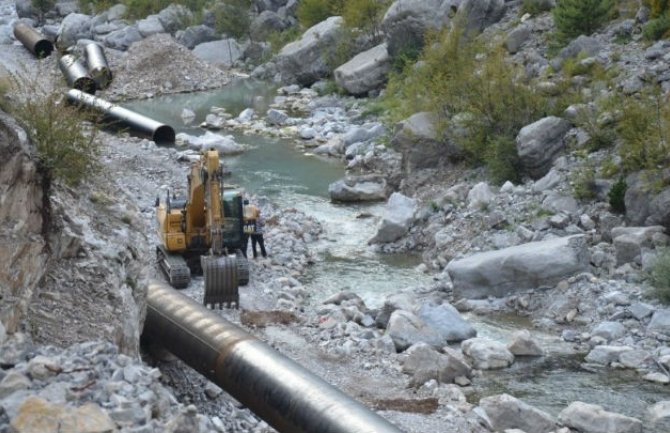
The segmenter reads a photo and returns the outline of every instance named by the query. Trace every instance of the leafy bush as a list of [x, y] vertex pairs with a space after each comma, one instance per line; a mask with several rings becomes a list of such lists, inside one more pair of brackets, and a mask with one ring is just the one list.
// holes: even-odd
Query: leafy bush
[[656, 169], [667, 166], [670, 149], [668, 139], [670, 132], [670, 107], [665, 102], [658, 88], [642, 92], [641, 98], [623, 97], [617, 102], [619, 117], [617, 125], [617, 130], [622, 142], [619, 150], [625, 172], [630, 172], [645, 169]]
[[389, 5], [389, 0], [346, 0], [342, 11], [342, 15], [347, 26], [360, 29], [375, 37], [379, 34], [382, 18]]
[[655, 288], [654, 294], [657, 298], [665, 303], [670, 303], [670, 249], [666, 248], [659, 252], [659, 253], [649, 272], [650, 282]]
[[291, 42], [295, 41], [300, 35], [300, 30], [295, 26], [282, 31], [276, 31], [269, 33], [267, 37], [267, 41], [270, 45], [272, 53], [277, 53], [286, 45]]
[[591, 200], [596, 197], [596, 192], [597, 192], [595, 180], [595, 171], [592, 166], [587, 164], [587, 165], [573, 172], [571, 176], [573, 191], [575, 198], [582, 200]]
[[389, 110], [392, 121], [398, 121], [420, 111], [428, 111], [436, 114], [444, 131], [449, 127], [451, 118], [457, 114], [464, 114], [459, 121], [457, 127], [465, 132], [459, 141], [462, 145], [470, 162], [487, 166], [497, 181], [516, 180], [515, 148], [511, 144], [522, 127], [547, 115], [562, 111], [565, 107], [563, 100], [551, 99], [537, 92], [533, 84], [525, 80], [525, 75], [519, 67], [506, 61], [506, 56], [502, 48], [487, 49], [482, 43], [475, 41], [464, 41], [461, 30], [445, 31], [429, 40], [417, 64], [408, 65], [401, 74], [392, 74], [386, 90], [385, 103]]
[[66, 104], [60, 91], [48, 91], [39, 85], [40, 80], [13, 77], [13, 97], [10, 102], [6, 97], [0, 100], [1, 108], [13, 115], [26, 131], [31, 142], [35, 145], [41, 168], [49, 183], [53, 179], [61, 180], [70, 185], [76, 185], [94, 173], [99, 168], [98, 157], [99, 145], [96, 139], [96, 130], [84, 131], [83, 126], [88, 117], [74, 107]]
[[643, 0], [643, 4], [649, 8], [651, 13], [651, 17], [656, 18], [662, 15], [667, 13], [670, 8], [670, 3], [666, 0]]
[[245, 36], [249, 35], [252, 20], [250, 14], [251, 0], [226, 0], [226, 2], [218, 3], [213, 10], [215, 18], [215, 25], [218, 32], [224, 33], [234, 38], [239, 39]]
[[127, 8], [126, 14], [130, 18], [143, 18], [147, 16], [158, 12], [172, 4], [179, 4], [184, 6], [195, 13], [201, 12], [209, 0], [179, 0], [175, 1], [163, 0], [122, 0], [118, 2], [110, 0], [78, 0], [79, 8], [83, 11], [88, 11], [95, 13], [103, 11], [118, 3], [124, 4]]
[[657, 40], [666, 37], [670, 36], [670, 18], [666, 15], [653, 19], [646, 23], [643, 27], [643, 36], [648, 40]]
[[624, 214], [626, 210], [625, 203], [625, 193], [627, 189], [627, 184], [624, 177], [622, 175], [615, 184], [613, 184], [608, 193], [608, 198], [611, 209], [616, 212]]
[[553, 2], [550, 0], [523, 0], [520, 11], [522, 15], [523, 14], [528, 13], [532, 15], [537, 15], [541, 13], [549, 11], [553, 8]]
[[331, 16], [337, 16], [342, 13], [344, 5], [344, 0], [300, 0], [296, 14], [301, 27], [307, 28], [311, 27], [321, 22]]
[[589, 35], [600, 28], [608, 21], [613, 9], [614, 4], [613, 0], [558, 0], [556, 6], [553, 10], [553, 14], [554, 22], [557, 28], [557, 35], [559, 40], [565, 43], [580, 35]]

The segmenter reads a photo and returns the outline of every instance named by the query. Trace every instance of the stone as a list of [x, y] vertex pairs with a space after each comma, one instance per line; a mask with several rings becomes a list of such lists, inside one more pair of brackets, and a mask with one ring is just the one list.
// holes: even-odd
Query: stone
[[6, 330], [2, 322], [0, 320], [0, 346], [1, 346], [5, 343], [7, 336]]
[[208, 26], [204, 25], [197, 25], [195, 26], [191, 26], [176, 33], [175, 38], [179, 43], [190, 49], [194, 48], [198, 45], [216, 40], [217, 36], [215, 30]]
[[158, 13], [158, 19], [167, 33], [174, 33], [178, 30], [183, 28], [185, 24], [192, 22], [193, 14], [188, 8], [180, 4], [173, 3]]
[[522, 330], [515, 332], [512, 336], [512, 340], [507, 346], [508, 350], [515, 356], [544, 356], [544, 351], [538, 342], [534, 339], [532, 337], [531, 333], [527, 330]]
[[345, 146], [348, 147], [355, 143], [364, 142], [375, 139], [382, 136], [386, 133], [386, 128], [382, 124], [374, 122], [376, 123], [366, 124], [362, 126], [356, 126], [348, 130], [342, 137]]
[[491, 189], [489, 185], [485, 182], [480, 182], [475, 185], [472, 188], [468, 193], [467, 198], [468, 208], [472, 209], [483, 210], [487, 209], [491, 203], [495, 200], [496, 195]]
[[111, 32], [103, 38], [103, 42], [106, 46], [123, 51], [127, 50], [133, 43], [140, 41], [143, 39], [141, 34], [135, 25], [131, 25]]
[[400, 122], [395, 125], [390, 143], [391, 147], [402, 154], [402, 165], [405, 172], [410, 173], [416, 169], [427, 168], [437, 168], [452, 159], [460, 158], [462, 151], [458, 147], [438, 135], [437, 120], [436, 116], [427, 112], [419, 112]]
[[654, 235], [658, 233], [663, 233], [664, 228], [658, 225], [647, 227], [616, 227], [612, 229], [611, 234], [616, 253], [617, 263], [617, 267], [627, 263], [641, 263], [641, 256], [643, 248], [652, 246], [652, 240]]
[[647, 418], [652, 427], [659, 431], [670, 431], [670, 400], [666, 400], [655, 403], [647, 408]]
[[309, 86], [322, 78], [329, 76], [332, 72], [332, 66], [328, 60], [337, 48], [336, 39], [343, 25], [343, 17], [331, 17], [307, 30], [299, 39], [284, 46], [276, 57], [276, 63], [283, 80], [287, 82], [296, 82], [303, 86]]
[[655, 311], [650, 322], [647, 327], [647, 333], [657, 333], [665, 335], [670, 336], [670, 309], [664, 309]]
[[246, 123], [250, 122], [253, 118], [255, 114], [255, 110], [251, 108], [247, 108], [240, 112], [240, 113], [237, 118], [237, 121], [241, 123]]
[[453, 306], [447, 303], [436, 305], [430, 303], [426, 303], [421, 306], [417, 314], [428, 326], [436, 330], [448, 342], [458, 342], [478, 336], [477, 332], [472, 325], [467, 322]]
[[657, 383], [658, 384], [667, 385], [670, 381], [670, 376], [664, 373], [658, 372], [651, 372], [651, 373], [644, 374], [643, 379], [649, 382]]
[[542, 203], [543, 208], [550, 211], [555, 213], [562, 212], [566, 214], [571, 215], [575, 214], [578, 210], [578, 204], [576, 200], [571, 196], [562, 194], [555, 191], [551, 191], [546, 196]]
[[647, 351], [643, 350], [633, 350], [631, 351], [627, 351], [620, 353], [619, 358], [619, 363], [628, 368], [639, 370], [647, 367], [653, 362], [653, 358], [651, 354]]
[[216, 399], [217, 397], [223, 393], [223, 391], [220, 387], [213, 383], [208, 381], [206, 385], [205, 384], [205, 389], [204, 391], [208, 398], [212, 399]]
[[330, 184], [328, 190], [332, 202], [341, 202], [352, 203], [363, 202], [382, 201], [386, 199], [388, 195], [388, 187], [385, 178], [380, 176], [372, 175], [354, 176], [350, 175], [345, 178]]
[[91, 26], [91, 17], [87, 15], [76, 13], [72, 13], [63, 19], [58, 36], [57, 43], [62, 50], [75, 45], [79, 39], [92, 39]]
[[38, 355], [29, 361], [27, 370], [31, 378], [35, 380], [43, 380], [60, 373], [62, 370], [61, 366], [54, 360], [46, 356]]
[[559, 422], [568, 427], [583, 433], [642, 433], [643, 429], [641, 421], [637, 419], [611, 412], [607, 412], [600, 406], [576, 401], [572, 403], [558, 415]]
[[509, 351], [505, 345], [499, 342], [485, 338], [480, 337], [462, 341], [461, 346], [463, 352], [472, 362], [473, 367], [482, 370], [499, 369], [509, 367], [514, 361], [514, 355]]
[[599, 324], [591, 331], [591, 335], [601, 337], [609, 342], [613, 340], [619, 339], [625, 335], [626, 329], [622, 323], [618, 322], [607, 321]]
[[553, 189], [563, 181], [563, 177], [557, 169], [552, 168], [548, 173], [534, 183], [532, 187], [533, 192], [538, 193]]
[[38, 397], [28, 397], [19, 408], [17, 414], [11, 420], [10, 425], [14, 432], [19, 433], [61, 433], [60, 422], [65, 416], [66, 410], [63, 405], [50, 403]]
[[410, 386], [418, 387], [431, 380], [436, 380], [440, 383], [453, 383], [456, 377], [470, 377], [472, 372], [470, 367], [464, 359], [457, 352], [450, 349], [446, 354], [442, 354], [426, 343], [416, 343], [410, 347], [405, 351], [406, 356], [402, 362], [402, 372], [412, 375]]
[[480, 32], [499, 21], [504, 15], [506, 9], [505, 0], [464, 0], [459, 7], [455, 19], [459, 20], [463, 20], [466, 32], [472, 34], [480, 33]]
[[458, 6], [461, 0], [396, 0], [388, 9], [383, 18], [381, 27], [385, 35], [389, 53], [394, 58], [401, 55], [409, 49], [419, 50], [424, 46], [425, 32], [433, 30], [438, 31], [446, 26], [450, 21], [450, 17]]
[[528, 40], [531, 33], [530, 26], [522, 23], [507, 34], [507, 37], [505, 41], [505, 46], [510, 54], [514, 54], [518, 52], [523, 44]]
[[639, 303], [634, 303], [627, 309], [636, 319], [640, 321], [646, 318], [651, 316], [655, 310], [655, 308], [649, 304], [643, 303], [637, 302]]
[[116, 432], [116, 425], [102, 408], [97, 403], [88, 403], [80, 407], [68, 410], [65, 415], [61, 419], [59, 433], [112, 433]]
[[406, 234], [414, 221], [415, 215], [417, 211], [417, 200], [407, 197], [399, 193], [395, 192], [388, 199], [381, 222], [374, 237], [369, 242], [370, 244], [377, 243], [388, 243], [396, 241]]
[[21, 373], [15, 370], [11, 370], [0, 382], [0, 399], [2, 399], [17, 391], [27, 389], [32, 385], [30, 379]]
[[551, 415], [532, 406], [508, 394], [502, 394], [484, 398], [480, 400], [479, 405], [483, 408], [495, 431], [508, 431], [508, 429], [519, 429], [526, 433], [544, 433], [552, 431], [556, 428], [556, 421]]
[[473, 254], [467, 257], [453, 260], [447, 265], [446, 269], [453, 283], [456, 298], [478, 299], [490, 296], [503, 297], [515, 293], [544, 286], [552, 287], [560, 281], [571, 276], [587, 270], [589, 261], [585, 238], [581, 235], [550, 239], [545, 241], [533, 242], [497, 250]]
[[618, 346], [598, 345], [592, 349], [586, 357], [585, 361], [596, 364], [607, 366], [615, 362], [619, 362], [621, 353], [632, 351], [632, 348], [624, 346]]
[[193, 54], [200, 59], [210, 63], [228, 68], [232, 67], [235, 62], [242, 58], [243, 52], [243, 48], [234, 38], [230, 38], [221, 40], [206, 42], [199, 44], [193, 48]]
[[166, 32], [157, 15], [150, 15], [144, 19], [138, 20], [136, 24], [139, 32], [145, 38], [155, 34]]
[[266, 114], [266, 120], [269, 125], [274, 125], [281, 126], [286, 124], [289, 118], [288, 114], [282, 110], [274, 109], [269, 109]]
[[666, 228], [670, 229], [670, 188], [666, 188], [659, 192], [651, 201], [649, 205], [649, 215], [645, 222], [646, 225], [661, 225]]
[[280, 32], [288, 26], [283, 19], [275, 12], [269, 10], [265, 10], [255, 17], [251, 23], [250, 30], [251, 37], [255, 40], [267, 40], [268, 36], [274, 32]]
[[391, 314], [387, 328], [387, 333], [393, 341], [397, 352], [402, 352], [414, 344], [422, 342], [436, 348], [440, 348], [446, 344], [445, 339], [436, 331], [428, 326], [418, 317], [410, 312], [402, 310], [396, 310]]
[[579, 56], [591, 57], [595, 56], [603, 50], [603, 44], [593, 37], [581, 35], [569, 43], [566, 47], [561, 50], [557, 56], [558, 64], [552, 64], [559, 67], [555, 69], [559, 69], [563, 61], [570, 58], [576, 58]]
[[384, 43], [358, 54], [344, 64], [335, 69], [334, 76], [336, 83], [348, 93], [354, 95], [364, 95], [371, 91], [381, 88], [387, 80], [387, 75], [391, 67], [391, 63], [386, 44]]
[[534, 179], [538, 179], [546, 175], [555, 159], [565, 146], [564, 139], [565, 135], [571, 127], [569, 122], [554, 116], [550, 116], [539, 120], [522, 128], [516, 138], [517, 150], [523, 169]]

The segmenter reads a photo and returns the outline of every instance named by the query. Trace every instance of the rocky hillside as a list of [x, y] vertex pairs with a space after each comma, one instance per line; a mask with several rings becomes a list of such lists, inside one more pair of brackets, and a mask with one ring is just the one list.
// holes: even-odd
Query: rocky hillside
[[[247, 311], [222, 313], [381, 413], [406, 431], [575, 433], [628, 432], [664, 432], [670, 430], [670, 402], [665, 398], [646, 399], [641, 411], [614, 410], [574, 396], [551, 414], [516, 395], [482, 393], [482, 383], [493, 374], [528, 381], [527, 366], [559, 365], [566, 357], [578, 361], [576, 369], [627, 381], [662, 396], [670, 382], [670, 310], [667, 306], [670, 280], [667, 135], [670, 45], [661, 37], [668, 12], [656, 1], [459, 0], [342, 2], [279, 0], [217, 2], [215, 7], [192, 11], [178, 3], [138, 17], [132, 1], [97, 10], [97, 2], [59, 2], [42, 12], [28, 0], [0, 2], [0, 62], [7, 71], [40, 70], [61, 89], [55, 58], [33, 60], [12, 37], [10, 27], [19, 18], [55, 38], [60, 49], [76, 53], [91, 39], [103, 44], [115, 74], [112, 86], [99, 94], [111, 100], [219, 88], [236, 75], [248, 75], [282, 85], [270, 111], [229, 113], [213, 106], [206, 120], [207, 140], [182, 134], [178, 148], [162, 148], [134, 137], [100, 133], [100, 172], [75, 188], [49, 176], [31, 140], [31, 128], [2, 113], [0, 120], [0, 178], [0, 406], [0, 431], [28, 432], [33, 415], [47, 411], [60, 419], [95, 419], [93, 431], [220, 431], [265, 432], [272, 429], [174, 359], [158, 361], [162, 374], [139, 361], [146, 279], [157, 276], [153, 262], [153, 192], [183, 183], [184, 164], [204, 146], [216, 145], [223, 152], [244, 152], [244, 148], [216, 131], [225, 128], [292, 139], [305, 152], [340, 159], [348, 175], [330, 186], [331, 200], [344, 203], [379, 201], [387, 204], [370, 247], [381, 253], [420, 252], [424, 261], [416, 270], [432, 275], [432, 283], [405, 288], [388, 297], [381, 308], [369, 308], [352, 289], [315, 306], [300, 278], [315, 259], [309, 245], [322, 234], [317, 220], [261, 200], [268, 219], [268, 243], [277, 252], [267, 261], [252, 264], [255, 280], [242, 299]], [[508, 339], [480, 337], [472, 322], [504, 316], [525, 324]], [[243, 29], [231, 24], [225, 13], [243, 10]], [[584, 7], [593, 19], [586, 23], [565, 7]], [[184, 293], [198, 299], [203, 288], [194, 285]], [[367, 20], [358, 20], [363, 3], [371, 10]]]

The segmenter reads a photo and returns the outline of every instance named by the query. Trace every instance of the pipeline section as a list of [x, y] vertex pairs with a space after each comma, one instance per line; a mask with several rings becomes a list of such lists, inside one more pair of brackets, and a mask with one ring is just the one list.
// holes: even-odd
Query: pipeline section
[[79, 60], [74, 55], [68, 54], [63, 56], [58, 60], [59, 68], [65, 77], [69, 87], [91, 94], [94, 94], [96, 89], [96, 83], [89, 75], [87, 70]]
[[69, 101], [74, 104], [83, 106], [102, 113], [108, 118], [113, 121], [125, 124], [142, 134], [149, 136], [152, 140], [158, 144], [169, 144], [175, 142], [175, 131], [171, 126], [161, 123], [150, 118], [114, 104], [76, 89], [69, 89], [66, 95]]
[[48, 57], [53, 52], [54, 48], [53, 43], [40, 33], [28, 25], [22, 22], [18, 22], [14, 27], [13, 32], [15, 37], [34, 55], [39, 58]]
[[143, 337], [161, 345], [196, 370], [221, 387], [281, 433], [403, 433], [397, 427], [295, 362], [280, 354], [269, 346], [191, 299], [162, 283], [154, 282], [149, 284], [147, 299], [147, 313]]
[[102, 47], [96, 43], [89, 43], [84, 47], [84, 51], [89, 75], [95, 82], [98, 89], [106, 89], [112, 80], [112, 74]]

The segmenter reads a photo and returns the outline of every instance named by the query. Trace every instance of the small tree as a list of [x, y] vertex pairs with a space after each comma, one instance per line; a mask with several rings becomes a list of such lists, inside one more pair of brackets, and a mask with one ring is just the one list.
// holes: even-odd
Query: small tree
[[224, 3], [219, 4], [215, 11], [215, 17], [216, 27], [218, 31], [225, 33], [234, 38], [239, 39], [249, 34], [251, 23], [250, 9], [251, 5], [251, 0], [228, 0]]
[[375, 38], [379, 33], [382, 19], [384, 14], [388, 7], [388, 2], [385, 0], [346, 0], [342, 13], [344, 19], [347, 26], [360, 29], [368, 33]]
[[580, 35], [589, 35], [598, 29], [608, 21], [614, 4], [613, 0], [558, 0], [556, 6], [553, 11], [554, 22], [556, 26], [559, 39], [562, 42], [566, 42]]

